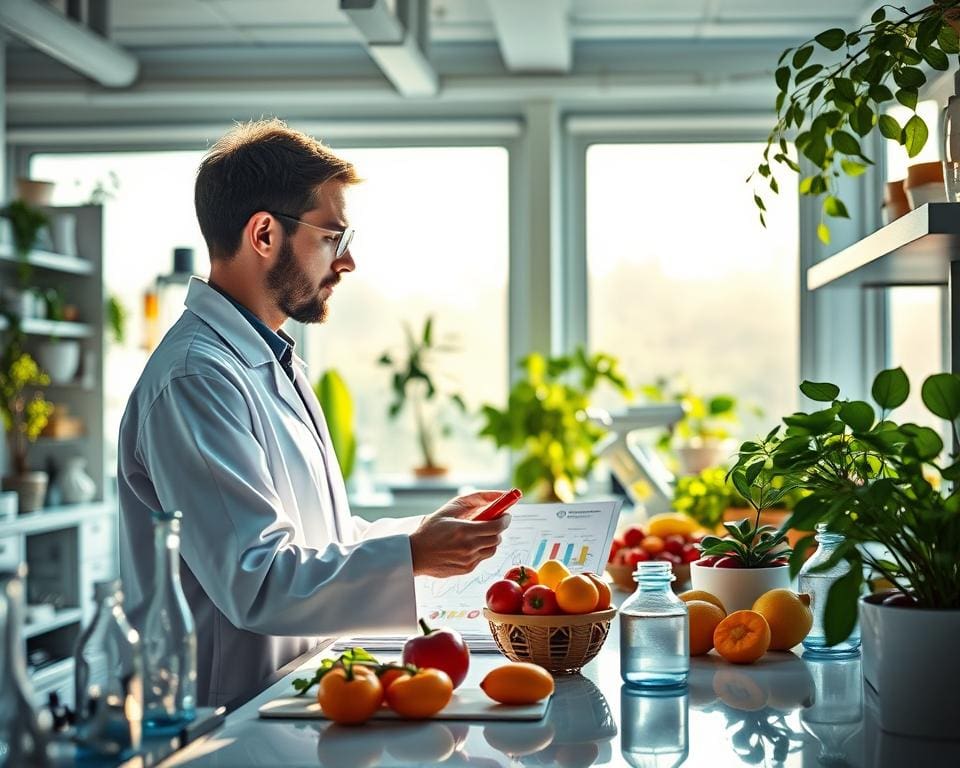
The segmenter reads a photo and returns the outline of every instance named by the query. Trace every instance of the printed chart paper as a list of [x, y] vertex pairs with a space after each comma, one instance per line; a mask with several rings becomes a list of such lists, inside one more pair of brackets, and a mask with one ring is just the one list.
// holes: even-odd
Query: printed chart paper
[[514, 565], [526, 565], [537, 568], [548, 559], [560, 559], [572, 573], [591, 571], [601, 574], [606, 564], [616, 527], [622, 500], [611, 500], [566, 504], [518, 504], [510, 510], [512, 520], [495, 555], [479, 564], [472, 573], [445, 579], [418, 576], [416, 583], [419, 614], [434, 626], [450, 627], [468, 635], [484, 635], [490, 637], [489, 627], [482, 615], [487, 588]]

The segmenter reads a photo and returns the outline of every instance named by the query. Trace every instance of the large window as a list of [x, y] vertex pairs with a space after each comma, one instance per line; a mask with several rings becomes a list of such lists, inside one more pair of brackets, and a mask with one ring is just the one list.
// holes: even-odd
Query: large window
[[799, 363], [798, 270], [798, 210], [796, 184], [783, 181], [779, 196], [767, 195], [767, 229], [761, 228], [745, 178], [757, 164], [763, 144], [595, 144], [587, 151], [587, 205], [588, 315], [590, 348], [616, 353], [632, 383], [650, 382], [658, 377], [682, 375], [694, 391], [704, 394], [730, 393], [763, 409], [767, 416], [744, 418], [744, 429], [749, 434], [796, 407]]
[[[442, 387], [461, 393], [471, 411], [486, 401], [502, 407], [507, 392], [508, 174], [508, 152], [501, 147], [367, 148], [342, 151], [356, 166], [366, 181], [348, 192], [347, 218], [359, 229], [352, 252], [357, 271], [344, 277], [332, 300], [328, 322], [308, 328], [307, 349], [316, 374], [328, 367], [338, 369], [355, 396], [358, 439], [376, 454], [377, 473], [408, 479], [412, 468], [421, 464], [412, 414], [408, 407], [391, 422], [387, 412], [392, 401], [390, 369], [376, 364], [384, 350], [401, 357], [405, 349], [404, 323], [418, 336], [427, 317], [433, 317], [434, 333], [459, 350], [435, 356]], [[497, 455], [490, 441], [476, 439], [477, 422], [448, 407], [439, 416], [451, 432], [440, 445], [438, 462], [449, 466], [456, 478], [501, 482], [506, 473], [505, 458]]]

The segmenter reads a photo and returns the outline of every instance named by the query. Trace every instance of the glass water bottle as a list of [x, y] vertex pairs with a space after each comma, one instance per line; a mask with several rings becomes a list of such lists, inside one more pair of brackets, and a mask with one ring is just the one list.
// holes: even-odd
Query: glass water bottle
[[196, 716], [197, 647], [194, 621], [181, 586], [179, 545], [182, 514], [178, 511], [154, 513], [155, 529], [155, 560], [153, 590], [143, 622], [142, 637], [145, 675], [144, 696], [145, 711], [144, 720], [147, 733], [177, 730]]
[[27, 676], [21, 632], [25, 567], [20, 566], [16, 571], [0, 571], [0, 641], [3, 645], [0, 649], [0, 768], [20, 768], [24, 766], [39, 768], [48, 766], [47, 739], [40, 727], [32, 705], [33, 691]]
[[122, 607], [123, 596], [119, 580], [96, 582], [93, 595], [97, 605], [93, 619], [79, 639], [75, 656], [75, 702], [77, 717], [77, 740], [82, 754], [118, 757], [139, 748], [141, 740], [143, 704], [143, 666], [139, 634], [130, 625]]
[[648, 561], [639, 563], [633, 576], [639, 587], [623, 604], [619, 612], [621, 675], [625, 682], [636, 686], [657, 688], [684, 685], [690, 669], [689, 651], [688, 613], [686, 604], [672, 592], [671, 583], [674, 579], [670, 562]]
[[812, 653], [839, 657], [852, 655], [858, 653], [860, 646], [860, 634], [858, 624], [847, 639], [833, 646], [827, 646], [824, 627], [824, 614], [828, 593], [834, 583], [849, 572], [851, 566], [847, 561], [841, 560], [827, 570], [813, 570], [825, 563], [846, 539], [842, 534], [828, 531], [825, 523], [818, 523], [816, 527], [816, 538], [819, 546], [799, 571], [798, 581], [799, 591], [810, 595], [813, 624], [807, 636], [802, 642], [804, 648]]

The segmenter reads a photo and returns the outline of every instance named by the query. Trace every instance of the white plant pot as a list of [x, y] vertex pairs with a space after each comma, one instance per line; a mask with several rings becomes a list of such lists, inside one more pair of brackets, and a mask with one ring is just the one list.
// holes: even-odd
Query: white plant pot
[[91, 502], [96, 494], [96, 481], [85, 471], [87, 460], [82, 457], [74, 457], [66, 461], [58, 482], [61, 492], [63, 502], [67, 504], [77, 504]]
[[53, 383], [64, 384], [73, 381], [77, 373], [80, 360], [81, 347], [79, 342], [75, 340], [61, 340], [57, 341], [47, 341], [38, 347], [37, 359], [41, 369], [47, 373]]
[[695, 475], [708, 468], [723, 464], [733, 451], [734, 445], [732, 441], [726, 440], [698, 440], [678, 447], [677, 451], [683, 475]]
[[69, 256], [77, 256], [78, 249], [77, 242], [77, 218], [75, 214], [67, 212], [49, 213], [50, 223], [49, 227], [53, 252]]
[[791, 587], [788, 565], [763, 568], [719, 568], [707, 566], [700, 566], [695, 562], [690, 564], [692, 590], [706, 591], [718, 597], [724, 605], [728, 613], [739, 610], [749, 610], [760, 596], [773, 589]]
[[960, 635], [960, 610], [929, 610], [881, 605], [872, 601], [876, 596], [859, 600], [864, 681], [877, 693], [881, 729], [903, 735], [939, 739], [960, 740], [960, 656], [957, 652], [957, 639]]
[[915, 210], [925, 204], [931, 203], [948, 202], [946, 189], [943, 181], [937, 181], [919, 185], [915, 187], [905, 187], [905, 192], [911, 207], [911, 210]]

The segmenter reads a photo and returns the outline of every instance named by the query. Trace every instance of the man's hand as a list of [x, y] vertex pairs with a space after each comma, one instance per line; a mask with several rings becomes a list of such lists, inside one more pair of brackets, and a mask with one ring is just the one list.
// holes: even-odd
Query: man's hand
[[508, 513], [494, 520], [477, 523], [471, 519], [485, 507], [502, 495], [502, 491], [482, 491], [453, 498], [434, 513], [424, 518], [417, 530], [410, 536], [414, 575], [425, 575], [443, 578], [471, 572], [479, 562], [492, 556], [501, 540], [501, 534], [511, 522]]

